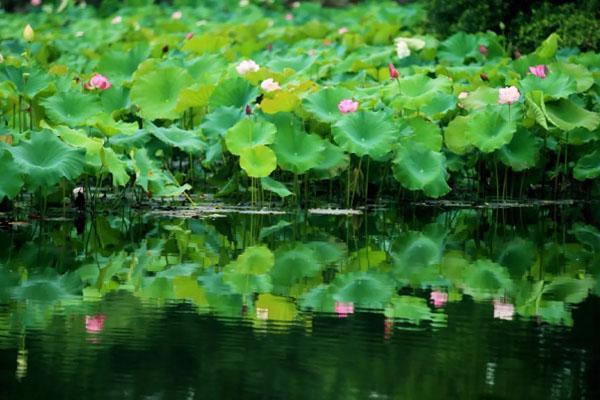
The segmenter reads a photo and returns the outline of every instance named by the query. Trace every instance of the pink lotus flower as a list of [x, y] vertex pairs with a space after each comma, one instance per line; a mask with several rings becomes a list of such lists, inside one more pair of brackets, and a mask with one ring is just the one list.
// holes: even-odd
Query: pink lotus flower
[[42, 0], [31, 0], [31, 2], [30, 2], [32, 6], [36, 7], [41, 5], [42, 4]]
[[112, 85], [108, 79], [108, 78], [100, 74], [96, 73], [90, 80], [88, 87], [91, 89], [95, 89], [106, 90], [113, 86]]
[[501, 88], [499, 90], [499, 95], [498, 104], [512, 104], [518, 101], [520, 97], [520, 93], [514, 85], [509, 87]]
[[181, 19], [183, 15], [181, 11], [180, 12], [179, 10], [172, 13], [171, 18], [174, 20], [179, 20]]
[[273, 80], [272, 78], [269, 78], [261, 82], [261, 88], [266, 92], [270, 92], [275, 91], [281, 89], [281, 88], [278, 82]]
[[250, 59], [251, 60], [244, 60], [239, 63], [236, 67], [236, 71], [241, 75], [245, 75], [246, 73], [259, 71], [258, 70], [260, 69], [259, 65], [254, 62], [254, 61]]
[[192, 32], [188, 32], [185, 37], [187, 41], [188, 40], [189, 40], [193, 38], [193, 36], [194, 36]]
[[444, 306], [447, 303], [448, 299], [448, 293], [443, 292], [439, 291], [432, 291], [430, 294], [430, 300], [432, 301], [435, 308], [439, 308]]
[[103, 330], [106, 317], [101, 314], [91, 316], [85, 316], [85, 324], [86, 332], [91, 334], [95, 334], [100, 332]]
[[353, 314], [354, 312], [354, 307], [353, 302], [337, 302], [336, 300], [335, 305], [335, 311], [338, 315], [339, 318], [344, 318], [348, 316], [349, 314]]
[[285, 18], [286, 21], [292, 21], [294, 17], [292, 13], [287, 13], [284, 18]]
[[494, 308], [493, 316], [497, 319], [508, 320], [512, 320], [514, 315], [515, 311], [514, 305], [498, 300], [494, 300], [493, 304]]
[[484, 57], [488, 55], [488, 49], [485, 45], [481, 44], [479, 46], [479, 50], [480, 54], [484, 56]]
[[338, 34], [343, 35], [347, 33], [348, 32], [348, 28], [344, 27], [342, 27], [338, 29]]
[[530, 66], [529, 69], [530, 73], [542, 79], [546, 78], [547, 69], [545, 65], [539, 65], [535, 66]]
[[111, 20], [111, 24], [116, 25], [121, 23], [122, 21], [122, 17], [120, 16], [116, 16]]
[[359, 104], [358, 102], [354, 101], [351, 99], [344, 99], [338, 104], [338, 108], [340, 112], [344, 114], [356, 112], [358, 108]]
[[392, 63], [389, 63], [388, 68], [391, 79], [398, 79], [400, 74], [399, 73], [398, 71]]

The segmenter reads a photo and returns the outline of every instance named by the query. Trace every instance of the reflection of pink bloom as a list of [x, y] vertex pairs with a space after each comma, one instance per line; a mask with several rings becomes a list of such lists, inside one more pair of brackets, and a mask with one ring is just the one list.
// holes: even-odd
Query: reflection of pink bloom
[[100, 74], [96, 73], [91, 79], [89, 83], [89, 85], [92, 89], [96, 89], [105, 90], [109, 89], [112, 85], [108, 79], [108, 78]]
[[439, 291], [432, 291], [430, 294], [430, 298], [433, 303], [434, 307], [438, 308], [442, 307], [447, 303], [448, 299], [448, 293], [443, 292]]
[[530, 66], [529, 69], [530, 73], [531, 73], [537, 77], [544, 79], [546, 76], [546, 66], [544, 65], [538, 65], [534, 66]]
[[336, 302], [335, 305], [335, 311], [338, 315], [338, 317], [343, 318], [347, 317], [349, 314], [353, 314], [354, 312], [354, 307], [353, 302]]
[[357, 111], [359, 104], [359, 103], [354, 101], [350, 99], [344, 99], [338, 104], [338, 108], [340, 112], [344, 114], [348, 113], [352, 113]]
[[384, 322], [384, 340], [388, 341], [391, 337], [393, 332], [394, 322], [392, 319], [385, 319]]
[[499, 300], [494, 300], [493, 304], [494, 306], [494, 318], [498, 319], [507, 320], [512, 320], [515, 312], [514, 305], [509, 303], [505, 303]]
[[509, 104], [509, 105], [519, 100], [520, 96], [520, 94], [518, 90], [515, 86], [509, 86], [511, 87], [500, 88], [499, 91], [499, 96], [498, 103], [501, 104]]
[[261, 308], [257, 307], [256, 310], [256, 315], [257, 319], [263, 320], [267, 320], [268, 319], [269, 311], [267, 308]]
[[106, 316], [101, 314], [91, 316], [85, 316], [85, 322], [86, 332], [92, 334], [101, 332], [103, 330]]

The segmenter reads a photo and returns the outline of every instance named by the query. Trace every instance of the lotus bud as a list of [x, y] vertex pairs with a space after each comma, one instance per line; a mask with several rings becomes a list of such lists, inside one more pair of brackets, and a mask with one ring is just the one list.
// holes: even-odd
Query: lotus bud
[[521, 58], [522, 55], [519, 50], [515, 50], [513, 53], [514, 59], [518, 59]]
[[483, 81], [489, 81], [489, 78], [487, 74], [486, 73], [482, 73], [481, 72], [480, 77]]
[[388, 68], [391, 79], [398, 79], [400, 74], [399, 73], [392, 63], [389, 63]]
[[485, 58], [488, 54], [488, 49], [484, 44], [480, 44], [479, 46], [479, 50], [480, 54], [484, 56]]
[[246, 105], [245, 109], [245, 113], [246, 115], [250, 115], [252, 114], [252, 110], [250, 106], [251, 105]]
[[271, 52], [273, 50], [273, 46], [272, 43], [268, 43], [266, 47], [267, 51]]
[[162, 48], [162, 52], [164, 53], [168, 53], [169, 49], [169, 46], [168, 45], [164, 45]]
[[31, 25], [27, 24], [23, 31], [23, 37], [27, 42], [31, 42], [34, 38], [35, 34], [33, 28], [32, 29]]
[[188, 40], [189, 40], [193, 38], [193, 36], [194, 36], [192, 32], [188, 32], [185, 37], [187, 41]]

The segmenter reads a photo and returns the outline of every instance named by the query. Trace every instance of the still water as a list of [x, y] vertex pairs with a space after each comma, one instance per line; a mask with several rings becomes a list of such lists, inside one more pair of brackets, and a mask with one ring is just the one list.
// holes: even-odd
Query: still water
[[591, 399], [600, 397], [600, 216], [594, 207], [586, 204], [567, 207], [529, 207], [498, 210], [418, 207], [399, 210], [375, 210], [361, 215], [341, 216], [304, 213], [248, 214], [216, 209], [203, 213], [165, 209], [160, 212], [126, 211], [110, 215], [4, 224], [0, 236], [0, 399], [543, 399]]

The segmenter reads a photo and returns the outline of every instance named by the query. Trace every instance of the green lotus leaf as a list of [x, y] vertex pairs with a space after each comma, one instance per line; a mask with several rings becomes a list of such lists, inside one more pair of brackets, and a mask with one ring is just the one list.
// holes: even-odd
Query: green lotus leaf
[[340, 113], [338, 106], [341, 100], [352, 98], [352, 92], [346, 89], [337, 87], [339, 88], [326, 88], [310, 95], [304, 100], [303, 105], [305, 110], [316, 116], [316, 118], [324, 122], [333, 123], [340, 119]]
[[576, 82], [576, 92], [579, 93], [583, 92], [587, 90], [594, 84], [594, 80], [593, 75], [585, 66], [579, 64], [575, 64], [563, 62], [559, 62], [551, 65], [550, 67], [551, 73], [557, 72], [568, 76]]
[[262, 177], [261, 180], [261, 184], [264, 189], [271, 192], [276, 193], [279, 197], [284, 198], [294, 194], [284, 185], [284, 184], [269, 177]]
[[150, 120], [159, 119], [173, 119], [177, 118], [181, 115], [176, 111], [178, 99], [181, 91], [192, 84], [192, 78], [183, 68], [171, 66], [157, 69], [153, 69], [148, 72], [135, 76], [130, 95], [132, 102], [138, 106], [142, 117]]
[[97, 169], [101, 167], [100, 152], [104, 144], [104, 139], [90, 137], [82, 130], [74, 129], [64, 126], [58, 126], [52, 130], [58, 134], [63, 141], [69, 145], [76, 147], [85, 149], [85, 160], [87, 165]]
[[64, 275], [58, 275], [54, 270], [48, 270], [39, 275], [31, 277], [13, 290], [13, 297], [20, 300], [27, 300], [43, 302], [51, 302], [74, 298], [80, 291], [82, 285], [78, 275], [74, 273], [68, 273]]
[[443, 250], [443, 241], [436, 237], [422, 232], [410, 232], [403, 234], [397, 240], [393, 242], [392, 247], [391, 254], [393, 258], [393, 272], [398, 281], [406, 285], [410, 285], [414, 287], [422, 287], [445, 283], [440, 281], [439, 266], [441, 262]]
[[297, 56], [287, 56], [273, 57], [267, 65], [271, 69], [279, 72], [283, 71], [287, 68], [290, 68], [297, 72], [300, 72], [310, 67], [315, 61], [315, 57], [309, 57], [302, 55]]
[[528, 107], [528, 112], [534, 117], [536, 122], [545, 129], [548, 129], [545, 106], [544, 97], [543, 92], [539, 91], [533, 91], [525, 95], [525, 101]]
[[275, 287], [288, 287], [304, 278], [310, 278], [320, 273], [323, 265], [317, 257], [317, 254], [309, 247], [301, 243], [290, 246], [285, 246], [279, 249], [275, 253], [275, 265], [270, 274]]
[[[290, 222], [284, 220], [280, 220], [274, 225], [262, 228], [261, 229], [259, 235], [259, 240], [263, 240], [263, 239], [283, 230], [288, 227], [292, 225]], [[265, 179], [267, 178], [262, 178]]]
[[103, 111], [106, 113], [111, 114], [114, 112], [124, 110], [130, 107], [129, 90], [128, 88], [120, 87], [118, 88], [114, 86], [108, 90], [102, 91], [99, 96]]
[[20, 191], [24, 183], [23, 179], [21, 175], [22, 172], [17, 164], [13, 160], [11, 153], [6, 149], [2, 149], [0, 146], [0, 171], [2, 171], [2, 175], [0, 178], [0, 203], [6, 196], [10, 199], [14, 198]]
[[335, 300], [334, 300], [331, 286], [322, 284], [317, 286], [300, 296], [298, 300], [299, 306], [302, 310], [312, 310], [318, 312], [333, 312], [335, 308]]
[[429, 101], [420, 111], [431, 118], [437, 120], [441, 119], [445, 116], [447, 112], [456, 108], [457, 102], [457, 98], [453, 94], [445, 93], [441, 93]]
[[507, 144], [511, 141], [516, 130], [516, 116], [514, 110], [510, 124], [501, 111], [496, 107], [489, 106], [470, 116], [465, 133], [466, 139], [474, 146], [483, 152], [488, 153], [498, 149]]
[[497, 88], [493, 88], [486, 86], [481, 86], [471, 92], [469, 92], [466, 98], [461, 100], [461, 102], [467, 110], [475, 110], [489, 106], [497, 104], [499, 99], [499, 92]]
[[563, 302], [559, 301], [540, 301], [539, 307], [536, 308], [535, 316], [540, 318], [543, 321], [550, 324], [555, 325], [573, 326], [573, 319], [571, 313], [571, 308], [566, 306], [568, 305]]
[[323, 140], [322, 143], [324, 147], [320, 154], [320, 162], [313, 170], [315, 175], [319, 178], [326, 179], [337, 176], [340, 172], [346, 170], [350, 162], [350, 158], [348, 154], [344, 152], [341, 148], [333, 144], [327, 140]]
[[332, 131], [334, 139], [339, 146], [344, 150], [357, 155], [360, 157], [367, 155], [376, 159], [383, 157], [390, 152], [392, 144], [396, 141], [397, 137], [396, 129], [390, 121], [389, 115], [383, 112], [365, 111], [360, 111], [346, 115], [335, 124]]
[[47, 74], [37, 70], [30, 70], [20, 67], [16, 67], [9, 65], [0, 65], [0, 81], [7, 81], [12, 85], [17, 93], [32, 98], [43, 90], [47, 88], [51, 82]]
[[180, 186], [171, 176], [167, 176], [165, 172], [160, 167], [157, 162], [149, 157], [147, 149], [143, 148], [135, 151], [134, 157], [134, 169], [136, 173], [136, 183], [146, 191], [157, 196], [171, 197], [181, 195], [184, 191], [189, 190], [192, 186], [185, 184]]
[[101, 162], [104, 167], [108, 172], [112, 174], [113, 179], [112, 181], [113, 185], [118, 186], [122, 186], [126, 185], [130, 181], [130, 177], [128, 173], [128, 163], [122, 159], [119, 155], [117, 155], [113, 149], [108, 147], [102, 147], [100, 151], [100, 156]]
[[290, 132], [278, 132], [273, 143], [273, 149], [276, 153], [279, 166], [284, 170], [292, 172], [295, 174], [302, 174], [318, 165], [321, 159], [321, 153], [325, 148], [323, 141], [319, 136], [312, 134], [307, 134], [301, 131], [293, 130]]
[[150, 132], [158, 139], [166, 145], [178, 148], [189, 154], [197, 155], [205, 149], [205, 144], [201, 137], [200, 133], [197, 131], [193, 131], [183, 130], [173, 126], [167, 128], [165, 127], [157, 127], [150, 123], [149, 128]]
[[243, 170], [246, 171], [247, 175], [254, 178], [261, 178], [269, 176], [276, 168], [277, 164], [277, 159], [275, 153], [269, 147], [262, 145], [259, 145], [243, 149], [240, 154], [240, 165]]
[[438, 52], [438, 58], [442, 61], [451, 64], [463, 64], [466, 59], [476, 59], [479, 55], [479, 46], [481, 42], [477, 36], [465, 33], [466, 32], [458, 32], [441, 43]]
[[573, 176], [578, 180], [594, 179], [600, 176], [600, 150], [596, 150], [583, 156], [578, 160], [573, 170]]
[[233, 107], [219, 107], [204, 117], [201, 127], [207, 136], [221, 136], [240, 121], [241, 121], [244, 116], [244, 112], [242, 109]]
[[224, 136], [227, 148], [233, 155], [240, 155], [243, 149], [259, 145], [265, 145], [272, 144], [275, 139], [275, 135], [277, 131], [276, 125], [262, 120], [256, 120], [249, 118], [247, 118], [240, 121], [226, 132]]
[[591, 289], [593, 288], [594, 284], [593, 280], [589, 277], [584, 279], [580, 279], [564, 276], [560, 276], [554, 278], [549, 284], [544, 287], [542, 298], [547, 300], [558, 301], [575, 304], [581, 302], [587, 298]]
[[375, 309], [382, 309], [384, 305], [390, 301], [395, 289], [394, 281], [385, 273], [373, 271], [368, 271], [364, 272], [354, 272], [343, 274], [337, 274], [332, 284], [332, 288], [333, 298], [337, 301], [354, 303], [355, 307]]
[[108, 77], [112, 83], [120, 83], [124, 81], [129, 81], [141, 62], [145, 60], [149, 55], [149, 48], [146, 42], [140, 42], [131, 49], [125, 50], [112, 50], [105, 52], [100, 59], [97, 68], [98, 72]]
[[110, 137], [109, 142], [112, 147], [117, 150], [127, 150], [138, 149], [144, 147], [148, 142], [152, 136], [146, 129], [141, 129], [132, 134], [125, 134], [123, 133]]
[[403, 142], [410, 141], [417, 143], [428, 149], [435, 151], [440, 151], [442, 147], [442, 142], [443, 140], [440, 129], [436, 124], [419, 117], [407, 119], [400, 129], [400, 133]]
[[600, 252], [600, 231], [595, 227], [590, 225], [580, 224], [574, 224], [572, 228], [569, 232], [570, 234], [574, 235], [577, 240], [581, 243], [587, 246], [594, 252]]
[[400, 95], [392, 102], [404, 108], [415, 110], [419, 110], [431, 105], [431, 102], [437, 97], [451, 92], [452, 82], [448, 77], [442, 75], [434, 79], [427, 76], [418, 74], [406, 77], [399, 80]]
[[512, 281], [506, 268], [489, 260], [481, 259], [468, 266], [464, 272], [463, 278], [464, 292], [477, 300], [491, 299], [498, 297], [503, 297], [512, 286]]
[[520, 238], [516, 238], [505, 244], [502, 245], [496, 257], [496, 262], [501, 265], [507, 267], [509, 272], [513, 278], [518, 279], [522, 278], [523, 276], [535, 262], [537, 257], [537, 254], [535, 246], [533, 242]]
[[395, 296], [391, 298], [390, 305], [386, 306], [384, 310], [384, 314], [386, 318], [403, 321], [413, 324], [419, 324], [424, 321], [431, 321], [435, 318], [435, 314], [430, 309], [425, 299], [411, 296]]
[[100, 105], [97, 97], [79, 92], [59, 92], [41, 102], [45, 109], [47, 114], [54, 123], [61, 124], [65, 124], [69, 126], [80, 126], [92, 122], [91, 119], [100, 112]]
[[591, 131], [597, 128], [600, 123], [600, 116], [594, 112], [586, 110], [576, 104], [572, 101], [567, 99], [561, 99], [559, 100], [545, 103], [545, 110], [547, 119], [554, 125], [565, 131], [569, 131], [579, 127], [583, 127]]
[[334, 242], [318, 241], [313, 241], [305, 244], [316, 253], [318, 259], [321, 263], [326, 264], [336, 263], [343, 259], [347, 251], [344, 246], [339, 243]]
[[410, 190], [422, 190], [427, 196], [437, 198], [446, 194], [451, 190], [446, 181], [447, 174], [446, 167], [446, 159], [442, 153], [432, 151], [418, 144], [409, 142], [399, 147], [394, 161], [393, 170], [394, 177], [406, 188]]
[[535, 55], [542, 59], [549, 59], [555, 56], [558, 49], [558, 43], [560, 39], [559, 35], [555, 33], [552, 33], [538, 47], [535, 52]]
[[221, 54], [206, 54], [202, 56], [193, 58], [186, 62], [186, 68], [195, 81], [205, 84], [216, 84], [218, 81], [222, 70], [226, 68], [227, 63]]
[[226, 80], [217, 85], [209, 100], [209, 105], [214, 108], [224, 106], [242, 108], [252, 103], [259, 93], [257, 88], [253, 86], [247, 81], [241, 78], [232, 79]]
[[471, 116], [457, 116], [449, 123], [444, 132], [444, 142], [447, 148], [455, 154], [462, 155], [470, 151], [472, 147], [465, 134]]
[[522, 171], [534, 167], [539, 157], [541, 148], [543, 144], [542, 140], [534, 135], [529, 131], [521, 127], [515, 132], [515, 133], [510, 143], [504, 146], [498, 150], [498, 154], [501, 161], [506, 165], [510, 166], [513, 171]]
[[30, 191], [39, 188], [48, 189], [55, 185], [63, 178], [70, 180], [76, 179], [83, 172], [85, 152], [81, 149], [77, 149], [66, 144], [56, 137], [53, 133], [47, 131], [33, 132], [30, 140], [20, 142], [18, 146], [11, 147], [11, 151], [15, 162], [26, 176], [25, 181]]
[[546, 78], [542, 79], [532, 74], [530, 74], [519, 82], [523, 93], [526, 93], [534, 91], [542, 91], [546, 99], [548, 98], [553, 99], [566, 98], [577, 91], [577, 85], [576, 80], [569, 76], [558, 71], [547, 74]]

